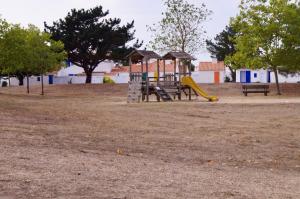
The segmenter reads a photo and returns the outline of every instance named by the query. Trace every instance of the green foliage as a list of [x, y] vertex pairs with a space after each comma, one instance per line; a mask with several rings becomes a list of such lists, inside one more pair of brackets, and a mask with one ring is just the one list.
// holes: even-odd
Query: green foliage
[[237, 51], [233, 56], [229, 56], [225, 59], [228, 63], [233, 62], [249, 68], [271, 68], [275, 72], [278, 88], [278, 94], [280, 94], [277, 75], [277, 70], [284, 70], [295, 71], [299, 70], [300, 54], [300, 12], [299, 5], [290, 0], [243, 0], [240, 6], [241, 10], [239, 15], [234, 19], [232, 20], [231, 24], [238, 33], [236, 39], [235, 39]]
[[[0, 36], [0, 59], [1, 73], [19, 76], [42, 74], [55, 70], [62, 66], [63, 59], [65, 61], [65, 56], [64, 47], [62, 43], [50, 39], [50, 35], [41, 31], [33, 25], [29, 25], [29, 28], [24, 28], [19, 25], [5, 24], [6, 28], [5, 31], [1, 31]], [[3, 30], [3, 26], [1, 25], [0, 29]]]
[[[128, 23], [125, 25], [121, 26], [121, 20], [116, 18], [108, 18], [109, 11], [103, 11], [102, 7], [100, 6], [88, 10], [81, 9], [79, 10], [73, 9], [65, 18], [53, 23], [53, 26], [48, 26], [45, 22], [45, 30], [52, 35], [52, 38], [57, 41], [61, 41], [65, 44], [65, 49], [68, 54], [68, 59], [76, 65], [83, 68], [87, 76], [86, 83], [91, 83], [92, 72], [99, 64], [105, 60], [121, 60], [133, 49], [127, 46], [127, 42], [134, 40], [134, 31], [132, 31], [135, 22]], [[142, 45], [137, 41], [134, 47], [139, 47]]]
[[106, 76], [103, 78], [103, 83], [106, 84], [115, 84], [115, 82], [110, 78], [112, 77]]
[[240, 15], [232, 21], [233, 28], [238, 32], [238, 36], [236, 38], [237, 48], [237, 52], [234, 56], [227, 58], [240, 63], [250, 68], [274, 67], [285, 68], [289, 68], [292, 70], [299, 70], [300, 48], [300, 8], [295, 4], [288, 0], [272, 0], [268, 1], [262, 0], [248, 0], [242, 2]]
[[181, 51], [189, 53], [194, 54], [198, 52], [202, 46], [204, 41], [203, 36], [205, 33], [202, 26], [203, 22], [207, 20], [207, 18], [212, 12], [206, 8], [205, 4], [202, 4], [200, 8], [183, 0], [165, 0], [166, 11], [163, 14], [162, 12], [163, 18], [158, 24], [153, 24], [153, 26], [148, 26], [148, 31], [152, 32], [153, 41], [149, 42], [149, 47], [160, 52], [164, 53], [168, 51]]
[[218, 61], [224, 61], [226, 57], [226, 56], [230, 56], [234, 54], [236, 52], [234, 39], [236, 35], [236, 32], [232, 29], [234, 28], [226, 26], [225, 30], [224, 30], [214, 38], [214, 41], [210, 40], [206, 40], [206, 43], [207, 49], [213, 56], [217, 58]]
[[[226, 56], [231, 56], [235, 54], [236, 53], [235, 44], [236, 46], [234, 39], [237, 33], [236, 33], [232, 27], [226, 27], [222, 32], [215, 37], [214, 41], [208, 40], [206, 40], [206, 43], [207, 49], [211, 54], [212, 55], [217, 58], [218, 61], [225, 61]], [[239, 64], [232, 62], [225, 65], [230, 69], [231, 73], [231, 77], [234, 82], [236, 81], [236, 72], [235, 68], [238, 68]]]

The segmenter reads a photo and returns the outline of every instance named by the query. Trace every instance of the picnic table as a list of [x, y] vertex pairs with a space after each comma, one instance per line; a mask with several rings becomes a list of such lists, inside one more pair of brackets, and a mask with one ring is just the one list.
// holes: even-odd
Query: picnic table
[[242, 91], [246, 97], [247, 95], [248, 97], [248, 93], [264, 93], [265, 96], [267, 96], [270, 91], [269, 88], [270, 88], [269, 84], [256, 83], [254, 84], [242, 84]]

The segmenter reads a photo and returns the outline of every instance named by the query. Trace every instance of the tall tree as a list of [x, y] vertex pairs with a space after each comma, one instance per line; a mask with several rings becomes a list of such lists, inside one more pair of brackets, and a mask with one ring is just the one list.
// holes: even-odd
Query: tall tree
[[41, 75], [42, 91], [42, 96], [44, 93], [44, 84], [43, 77], [45, 73], [54, 71], [60, 69], [61, 66], [63, 66], [63, 63], [66, 58], [66, 53], [64, 50], [64, 46], [62, 42], [52, 40], [50, 35], [48, 33], [42, 32], [34, 26], [30, 25], [27, 31], [27, 39], [26, 41], [29, 49], [28, 53], [30, 64], [29, 62], [30, 68], [30, 73], [32, 74]]
[[[4, 42], [3, 38], [6, 33], [9, 29], [9, 28], [11, 25], [5, 20], [1, 18], [0, 19], [0, 49], [4, 49], [3, 46], [3, 40]], [[5, 68], [3, 63], [4, 61], [4, 57], [2, 56], [0, 56], [0, 76], [5, 75]], [[1, 50], [0, 53], [1, 55]]]
[[[234, 39], [236, 35], [236, 33], [233, 29], [232, 27], [226, 26], [225, 30], [224, 30], [214, 38], [214, 41], [210, 40], [206, 40], [206, 43], [207, 49], [211, 54], [213, 56], [219, 61], [225, 61], [226, 56], [231, 56], [236, 52]], [[236, 67], [234, 63], [225, 64], [227, 68], [228, 67], [231, 73], [231, 78], [233, 82], [236, 82]]]
[[26, 36], [27, 38], [26, 30], [22, 28], [18, 25], [11, 25], [11, 26], [8, 31], [3, 34], [0, 43], [0, 64], [2, 67], [2, 73], [5, 74], [11, 74], [17, 77], [19, 81], [19, 85], [23, 85], [23, 82], [26, 75], [29, 74], [29, 66], [28, 62], [31, 60], [28, 60], [28, 54], [29, 50], [27, 45], [26, 42]]
[[[63, 45], [62, 43], [50, 39], [50, 34], [42, 32], [34, 26], [30, 24], [28, 28], [24, 28], [19, 25], [11, 25], [9, 29], [1, 36], [0, 41], [0, 65], [2, 69], [2, 73], [6, 74], [10, 74], [16, 76], [19, 80], [22, 86], [25, 76], [38, 75], [53, 71], [62, 65], [62, 61], [66, 58]], [[29, 90], [28, 84], [27, 84], [28, 92]]]
[[295, 71], [299, 70], [300, 54], [300, 10], [299, 5], [294, 2], [296, 1], [286, 0], [243, 0], [240, 6], [241, 10], [239, 14], [231, 23], [233, 27], [238, 33], [235, 40], [237, 51], [234, 55], [227, 58], [227, 61], [238, 63], [249, 68], [269, 68], [274, 70], [277, 88], [277, 94], [281, 94], [278, 78], [278, 71], [285, 70]]
[[96, 67], [102, 62], [106, 60], [112, 60], [124, 58], [128, 48], [127, 43], [134, 40], [134, 31], [132, 31], [135, 22], [128, 23], [125, 25], [121, 26], [121, 20], [116, 18], [108, 18], [109, 11], [103, 11], [103, 7], [99, 6], [88, 10], [83, 9], [79, 10], [73, 9], [65, 18], [53, 23], [53, 26], [48, 26], [45, 22], [45, 30], [52, 35], [53, 40], [61, 41], [65, 44], [65, 49], [68, 54], [68, 59], [74, 64], [83, 68], [87, 76], [86, 83], [91, 83], [92, 78], [92, 74]]
[[205, 4], [203, 4], [199, 7], [184, 0], [165, 0], [166, 11], [163, 14], [162, 12], [163, 18], [159, 23], [148, 26], [148, 30], [152, 33], [153, 40], [149, 43], [149, 47], [153, 49], [161, 52], [174, 51], [181, 51], [193, 54], [199, 52], [205, 41], [203, 37], [205, 33], [203, 26], [203, 22], [207, 21], [207, 18], [212, 12], [206, 8]]

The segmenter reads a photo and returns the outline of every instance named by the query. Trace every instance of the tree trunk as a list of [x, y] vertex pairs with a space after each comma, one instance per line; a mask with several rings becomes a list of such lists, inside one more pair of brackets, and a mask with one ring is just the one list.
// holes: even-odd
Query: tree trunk
[[85, 69], [86, 79], [86, 84], [91, 84], [92, 82], [92, 73], [94, 72], [89, 69]]
[[20, 74], [16, 75], [16, 76], [19, 82], [19, 86], [23, 86], [24, 84], [24, 77], [25, 79], [24, 75]]
[[10, 88], [11, 84], [11, 78], [9, 73], [8, 77], [8, 81], [9, 85], [8, 85]]
[[236, 70], [232, 69], [230, 66], [227, 66], [229, 69], [231, 73], [232, 82], [236, 82]]
[[43, 73], [41, 76], [41, 82], [42, 90], [41, 95], [44, 95], [44, 82]]
[[27, 83], [27, 92], [29, 95], [30, 90], [29, 92], [29, 77], [30, 76], [26, 75]]
[[277, 67], [273, 67], [273, 70], [275, 74], [276, 85], [277, 89], [277, 95], [281, 95], [280, 87], [279, 83], [278, 72]]
[[236, 80], [236, 71], [234, 70], [235, 71], [231, 73], [232, 78], [232, 82], [234, 82], [235, 84]]

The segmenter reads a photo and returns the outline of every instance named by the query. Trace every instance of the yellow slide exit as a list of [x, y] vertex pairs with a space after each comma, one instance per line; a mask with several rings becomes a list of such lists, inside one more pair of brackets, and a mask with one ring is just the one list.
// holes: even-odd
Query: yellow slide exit
[[200, 86], [191, 78], [193, 77], [183, 77], [182, 79], [182, 83], [183, 85], [191, 87], [196, 93], [212, 102], [214, 102], [218, 101], [218, 98], [215, 96], [208, 96], [206, 92], [202, 90]]

